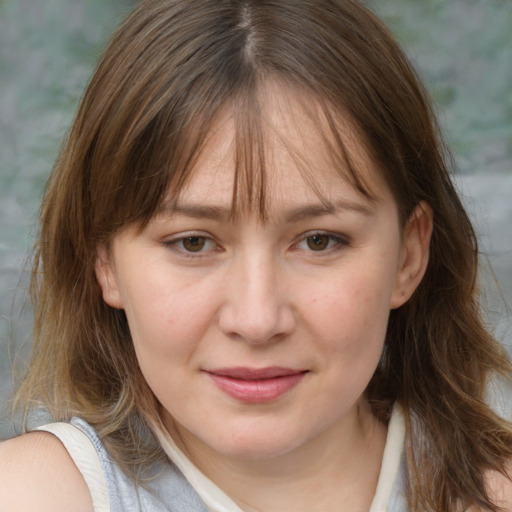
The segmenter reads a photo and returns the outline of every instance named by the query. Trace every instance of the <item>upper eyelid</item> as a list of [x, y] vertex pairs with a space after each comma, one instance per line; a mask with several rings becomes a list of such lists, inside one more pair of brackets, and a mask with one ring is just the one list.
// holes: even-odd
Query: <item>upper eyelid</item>
[[163, 242], [169, 242], [178, 241], [186, 238], [193, 237], [200, 237], [215, 240], [215, 237], [210, 233], [206, 231], [198, 230], [189, 230], [187, 231], [181, 231], [171, 235], [164, 237]]
[[321, 235], [328, 236], [346, 243], [349, 243], [350, 239], [348, 236], [341, 233], [318, 229], [319, 230], [310, 230], [298, 236], [296, 240], [299, 242], [308, 238], [315, 235]]
[[[189, 231], [179, 232], [164, 238], [164, 242], [173, 242], [192, 237], [202, 237], [213, 241], [217, 241], [217, 237], [206, 231], [196, 230], [191, 230]], [[294, 243], [317, 234], [329, 236], [346, 242], [350, 242], [350, 237], [342, 233], [321, 229], [312, 229], [297, 235]]]

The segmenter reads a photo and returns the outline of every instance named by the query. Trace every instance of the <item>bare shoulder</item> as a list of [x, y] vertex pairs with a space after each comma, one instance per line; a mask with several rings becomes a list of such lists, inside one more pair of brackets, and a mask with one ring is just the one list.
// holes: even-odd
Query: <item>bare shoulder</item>
[[89, 512], [93, 510], [92, 501], [88, 488], [81, 474], [61, 442], [52, 434], [45, 432], [34, 432], [0, 443], [0, 508], [2, 512], [48, 511], [57, 512], [63, 511]]

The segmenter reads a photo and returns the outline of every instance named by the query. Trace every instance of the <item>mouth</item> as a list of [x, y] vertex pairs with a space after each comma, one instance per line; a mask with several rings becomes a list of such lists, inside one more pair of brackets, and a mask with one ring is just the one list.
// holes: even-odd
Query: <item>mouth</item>
[[237, 400], [248, 403], [264, 403], [273, 401], [290, 391], [299, 384], [308, 372], [307, 370], [301, 370], [279, 367], [254, 368], [242, 367], [235, 367], [231, 368], [223, 368], [205, 371], [219, 389], [226, 394]]

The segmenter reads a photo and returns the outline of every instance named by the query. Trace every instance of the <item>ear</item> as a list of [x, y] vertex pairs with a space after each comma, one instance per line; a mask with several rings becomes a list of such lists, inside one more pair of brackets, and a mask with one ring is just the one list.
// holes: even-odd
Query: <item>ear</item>
[[105, 302], [110, 306], [117, 309], [122, 309], [123, 307], [112, 262], [112, 257], [106, 245], [103, 244], [97, 248], [97, 254], [95, 264], [95, 270], [96, 278], [102, 290], [102, 295]]
[[433, 213], [431, 208], [426, 202], [422, 201], [415, 208], [409, 219], [405, 228], [403, 244], [401, 254], [401, 260], [396, 285], [391, 302], [391, 308], [395, 309], [403, 305], [412, 295], [421, 281], [425, 273], [429, 258], [430, 243], [433, 227]]

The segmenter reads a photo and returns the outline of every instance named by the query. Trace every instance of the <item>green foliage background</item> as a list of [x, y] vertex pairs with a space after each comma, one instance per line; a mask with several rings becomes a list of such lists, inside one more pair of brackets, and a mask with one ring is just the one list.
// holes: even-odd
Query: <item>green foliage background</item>
[[425, 81], [437, 107], [447, 140], [455, 155], [460, 171], [466, 173], [512, 172], [512, 0], [368, 0], [368, 4], [386, 21], [404, 47]]

